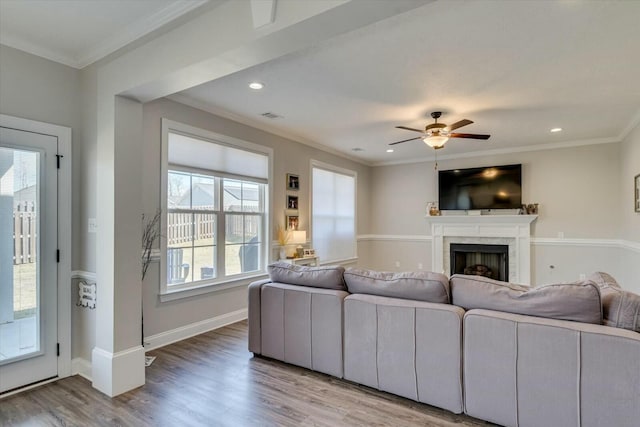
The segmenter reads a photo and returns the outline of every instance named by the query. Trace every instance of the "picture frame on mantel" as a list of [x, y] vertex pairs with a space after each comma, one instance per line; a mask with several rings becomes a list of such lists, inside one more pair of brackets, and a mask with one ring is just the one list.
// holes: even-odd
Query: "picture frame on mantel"
[[640, 174], [639, 174], [634, 177], [634, 209], [636, 213], [640, 213]]

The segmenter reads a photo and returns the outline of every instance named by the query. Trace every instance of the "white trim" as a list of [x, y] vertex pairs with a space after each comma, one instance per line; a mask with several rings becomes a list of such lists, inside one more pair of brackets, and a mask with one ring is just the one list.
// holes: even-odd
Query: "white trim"
[[145, 359], [144, 348], [140, 345], [113, 353], [95, 346], [92, 353], [92, 383], [93, 387], [110, 397], [113, 397], [138, 387], [144, 385], [145, 381], [145, 372], [144, 367]]
[[640, 242], [637, 242], [625, 240], [620, 240], [620, 244], [621, 248], [639, 253], [640, 253]]
[[[640, 253], [640, 242], [618, 239], [579, 238], [559, 238], [531, 237], [531, 244], [537, 246], [561, 246], [584, 247], [599, 247], [618, 248], [632, 251]], [[413, 242], [426, 242], [431, 241], [434, 237], [427, 235], [387, 235], [370, 234], [366, 235], [357, 235], [357, 241], [390, 241]]]
[[146, 337], [145, 338], [145, 351], [151, 351], [170, 344], [213, 330], [214, 330], [239, 321], [247, 319], [248, 315], [248, 309], [244, 308], [205, 320], [193, 323], [164, 332]]
[[191, 0], [187, 1], [175, 1], [164, 8], [125, 27], [114, 31], [113, 35], [97, 44], [90, 47], [73, 59], [74, 67], [81, 69], [99, 60], [170, 22], [198, 7], [206, 3], [209, 0]]
[[432, 241], [433, 237], [426, 235], [382, 235], [370, 234], [368, 235], [358, 235], [356, 238], [357, 241], [400, 241], [423, 242], [428, 242]]
[[[619, 137], [609, 137], [607, 138], [601, 138], [569, 141], [545, 144], [540, 144], [517, 147], [478, 151], [466, 152], [467, 153], [438, 155], [438, 160], [444, 160], [490, 156], [518, 153], [577, 147], [613, 143], [620, 143]], [[433, 162], [435, 158], [434, 156], [421, 157], [423, 158], [392, 161], [373, 162], [370, 166], [384, 166]]]
[[[167, 283], [166, 274], [160, 274], [159, 289], [160, 301], [164, 302], [249, 284], [246, 280], [262, 276], [266, 273], [266, 266], [269, 262], [269, 253], [268, 242], [272, 239], [270, 223], [271, 219], [270, 208], [273, 192], [273, 162], [274, 152], [273, 148], [186, 124], [162, 117], [161, 122], [161, 192], [160, 196], [161, 216], [160, 227], [161, 231], [167, 229], [167, 205], [168, 171], [170, 166], [168, 160], [168, 137], [170, 132], [188, 136], [212, 143], [262, 155], [267, 158], [268, 165], [266, 186], [267, 190], [264, 194], [264, 211], [260, 214], [265, 232], [265, 238], [263, 243], [264, 255], [262, 260], [265, 270], [254, 274], [249, 274], [238, 278], [231, 276], [224, 276], [215, 283], [177, 285], [170, 289]], [[167, 237], [161, 232], [159, 253], [160, 271], [166, 273], [167, 251]], [[222, 236], [221, 228], [224, 224], [222, 204], [220, 205], [217, 236]], [[220, 263], [222, 252], [218, 252], [218, 263]], [[246, 177], [247, 180], [252, 180], [252, 177]]]
[[95, 62], [120, 49], [198, 7], [208, 2], [208, 0], [191, 0], [189, 1], [175, 1], [149, 16], [144, 17], [123, 28], [115, 29], [110, 37], [79, 52], [76, 56], [65, 53], [61, 50], [49, 48], [35, 44], [19, 37], [3, 35], [2, 44], [77, 69], [81, 69]]
[[79, 270], [75, 270], [71, 272], [71, 279], [79, 279], [86, 280], [94, 282], [96, 282], [97, 278], [97, 277], [96, 273], [92, 272], [85, 271]]
[[320, 266], [329, 265], [342, 265], [353, 264], [357, 262], [359, 258], [357, 257], [351, 257], [353, 258], [340, 259], [336, 260], [332, 260], [325, 262], [320, 262], [319, 264]]
[[177, 300], [194, 296], [217, 292], [239, 287], [245, 287], [253, 281], [260, 280], [267, 277], [267, 273], [259, 273], [254, 275], [242, 277], [241, 279], [220, 283], [214, 284], [209, 283], [201, 285], [195, 285], [189, 288], [175, 289], [163, 294], [159, 294], [159, 298], [161, 303]]
[[622, 247], [622, 240], [612, 239], [602, 239], [580, 238], [531, 238], [531, 244], [538, 246], [566, 246], [589, 247], [614, 247], [618, 248]]
[[57, 295], [58, 301], [57, 314], [58, 318], [57, 335], [57, 341], [60, 345], [60, 354], [58, 358], [58, 377], [63, 378], [71, 375], [71, 285], [71, 261], [72, 249], [71, 244], [72, 234], [72, 128], [6, 115], [0, 113], [0, 125], [15, 129], [50, 135], [58, 139], [58, 154], [62, 155], [61, 167], [58, 171], [58, 246], [61, 256], [57, 268], [58, 272], [57, 279], [58, 290]]
[[48, 384], [59, 380], [59, 377], [55, 377], [49, 379], [38, 382], [27, 386], [12, 390], [12, 391], [0, 394], [0, 401], [14, 395]]
[[630, 122], [620, 133], [618, 137], [619, 141], [622, 141], [626, 139], [630, 132], [638, 126], [640, 125], [640, 110], [638, 110], [638, 111], [634, 116]]
[[93, 377], [91, 375], [92, 371], [92, 367], [91, 362], [83, 358], [77, 357], [79, 358], [73, 358], [71, 362], [72, 371], [72, 375], [79, 375], [91, 382]]

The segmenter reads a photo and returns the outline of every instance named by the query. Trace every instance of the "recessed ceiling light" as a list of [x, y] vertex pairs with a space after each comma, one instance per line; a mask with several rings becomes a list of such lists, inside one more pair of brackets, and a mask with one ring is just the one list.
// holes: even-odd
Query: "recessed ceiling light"
[[563, 128], [558, 127], [550, 129], [550, 132], [554, 133], [559, 132], [563, 131], [562, 130], [562, 129]]
[[392, 149], [387, 149], [386, 151], [387, 153], [391, 153], [395, 151]]
[[262, 89], [264, 86], [265, 85], [259, 82], [252, 82], [248, 84], [251, 89], [258, 90]]

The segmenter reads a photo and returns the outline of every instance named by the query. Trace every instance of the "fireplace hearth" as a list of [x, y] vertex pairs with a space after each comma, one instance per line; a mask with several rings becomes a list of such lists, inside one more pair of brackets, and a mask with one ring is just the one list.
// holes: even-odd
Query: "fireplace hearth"
[[509, 245], [487, 244], [466, 244], [450, 243], [450, 274], [467, 274], [478, 275], [491, 278], [496, 280], [509, 281], [509, 264], [508, 260], [509, 252]]

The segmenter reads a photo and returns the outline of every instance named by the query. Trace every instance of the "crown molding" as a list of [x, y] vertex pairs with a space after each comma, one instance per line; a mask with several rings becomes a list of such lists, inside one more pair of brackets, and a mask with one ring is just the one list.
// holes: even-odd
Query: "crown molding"
[[72, 68], [79, 68], [75, 60], [68, 55], [63, 54], [56, 50], [48, 49], [25, 40], [21, 38], [10, 35], [3, 35], [0, 44], [43, 58]]
[[640, 110], [638, 110], [628, 125], [621, 132], [618, 137], [618, 140], [621, 141], [625, 140], [632, 130], [636, 128], [636, 127], [640, 125]]
[[77, 69], [81, 69], [99, 60], [185, 14], [209, 2], [209, 0], [178, 0], [151, 15], [134, 22], [129, 25], [117, 30], [114, 34], [101, 42], [86, 49], [74, 56], [55, 49], [49, 49], [30, 42], [20, 37], [10, 35], [2, 37], [1, 43], [7, 46]]
[[[549, 150], [594, 145], [614, 143], [620, 143], [619, 137], [609, 137], [607, 138], [601, 138], [569, 141], [545, 144], [540, 144], [517, 147], [470, 152], [466, 153], [443, 155], [438, 155], [438, 160], [444, 160], [479, 157], [528, 152], [542, 151]], [[372, 167], [408, 164], [430, 162], [435, 160], [434, 156], [424, 157], [404, 160], [377, 162], [370, 163]]]
[[311, 147], [366, 166], [373, 166], [373, 164], [364, 160], [344, 153], [319, 143], [302, 137], [298, 135], [281, 130], [267, 124], [255, 121], [246, 117], [192, 98], [183, 94], [178, 93], [165, 97], [168, 99], [190, 107], [194, 108], [258, 129]]
[[166, 7], [147, 17], [133, 23], [120, 30], [111, 37], [81, 52], [75, 60], [76, 68], [83, 68], [99, 60], [168, 23], [208, 2], [208, 0], [181, 0], [171, 3]]

